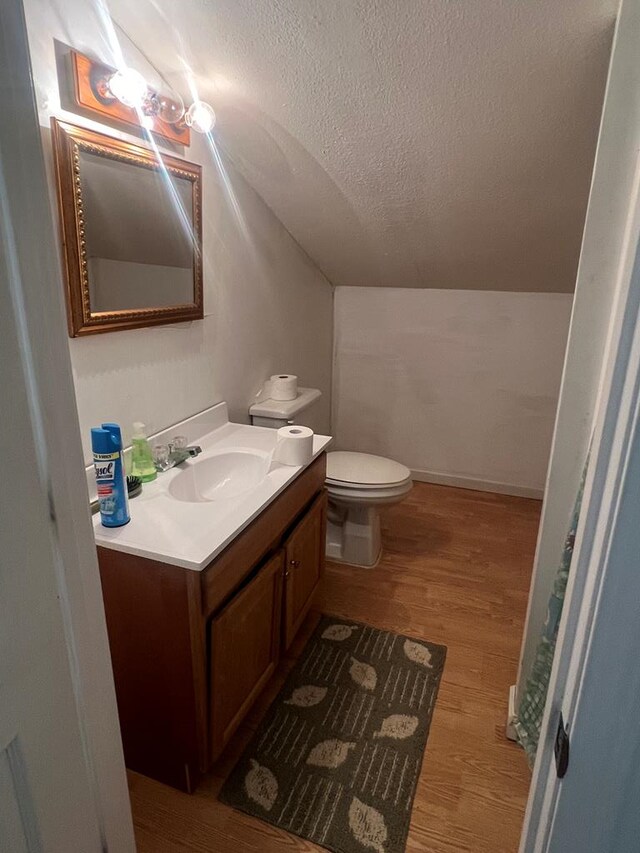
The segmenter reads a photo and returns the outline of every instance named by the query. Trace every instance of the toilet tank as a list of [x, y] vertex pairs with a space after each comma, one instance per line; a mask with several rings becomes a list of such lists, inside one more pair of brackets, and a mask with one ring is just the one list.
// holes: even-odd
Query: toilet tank
[[249, 412], [252, 425], [277, 429], [298, 422], [301, 414], [320, 398], [322, 392], [318, 389], [299, 388], [297, 396], [294, 400], [286, 401], [280, 401], [268, 399], [255, 403], [249, 408]]

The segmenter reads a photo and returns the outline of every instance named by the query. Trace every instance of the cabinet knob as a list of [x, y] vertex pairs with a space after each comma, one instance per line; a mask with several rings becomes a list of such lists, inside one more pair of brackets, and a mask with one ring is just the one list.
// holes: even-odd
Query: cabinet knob
[[296, 568], [300, 566], [300, 560], [297, 560], [294, 559], [290, 560], [290, 565], [292, 568]]

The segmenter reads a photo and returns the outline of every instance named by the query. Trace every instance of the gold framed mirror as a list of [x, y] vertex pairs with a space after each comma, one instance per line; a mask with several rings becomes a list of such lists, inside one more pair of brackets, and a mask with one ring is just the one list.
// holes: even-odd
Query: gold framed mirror
[[69, 335], [75, 336], [170, 323], [203, 318], [202, 241], [201, 207], [202, 181], [200, 166], [52, 118], [53, 144], [66, 271]]

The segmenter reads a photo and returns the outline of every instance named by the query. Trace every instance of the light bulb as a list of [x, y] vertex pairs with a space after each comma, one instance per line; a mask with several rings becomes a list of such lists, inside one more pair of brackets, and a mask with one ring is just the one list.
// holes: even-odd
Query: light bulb
[[144, 77], [138, 72], [131, 68], [124, 68], [115, 73], [109, 78], [108, 87], [112, 95], [126, 106], [133, 108], [141, 108], [147, 97], [148, 87]]
[[164, 95], [159, 95], [159, 117], [164, 121], [171, 124], [175, 124], [182, 119], [185, 113], [185, 109], [183, 101], [179, 94], [173, 92], [172, 96]]
[[215, 125], [216, 121], [215, 113], [211, 106], [205, 102], [201, 101], [195, 101], [186, 112], [185, 116], [185, 120], [188, 126], [201, 133], [205, 134], [211, 131]]

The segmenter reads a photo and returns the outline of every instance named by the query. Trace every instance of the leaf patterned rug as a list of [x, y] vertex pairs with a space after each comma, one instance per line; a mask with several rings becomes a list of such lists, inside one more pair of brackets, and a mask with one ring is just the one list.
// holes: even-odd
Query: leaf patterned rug
[[274, 700], [261, 725], [220, 792], [219, 800], [338, 853], [400, 853], [405, 849], [413, 801], [447, 648], [342, 619], [323, 616], [278, 697]]

